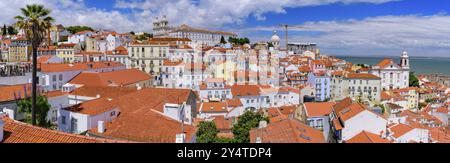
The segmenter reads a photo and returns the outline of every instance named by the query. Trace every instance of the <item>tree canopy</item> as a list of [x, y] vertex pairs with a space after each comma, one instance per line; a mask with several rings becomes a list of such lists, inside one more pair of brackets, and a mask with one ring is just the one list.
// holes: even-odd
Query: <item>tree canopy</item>
[[94, 30], [90, 27], [86, 26], [68, 26], [70, 27], [66, 27], [66, 30], [70, 32], [71, 34], [75, 34], [75, 33], [87, 30], [89, 31], [93, 31]]
[[219, 131], [216, 127], [215, 123], [211, 121], [203, 121], [205, 122], [200, 122], [200, 124], [198, 126], [198, 130], [196, 134], [198, 143], [212, 143], [216, 141], [217, 135], [219, 132]]
[[220, 43], [222, 44], [226, 44], [228, 42], [226, 42], [224, 37], [222, 35], [221, 38]]
[[417, 77], [415, 76], [413, 72], [410, 72], [409, 77], [409, 86], [412, 87], [419, 87], [419, 81]]
[[7, 35], [7, 28], [5, 24], [4, 27], [2, 29], [2, 34], [3, 36]]
[[150, 39], [148, 38], [153, 38], [153, 34], [148, 33], [144, 32], [142, 35], [138, 35], [136, 39], [141, 41], [146, 40]]
[[265, 121], [269, 122], [269, 118], [265, 116], [261, 113], [257, 113], [250, 111], [248, 111], [241, 115], [238, 120], [238, 123], [233, 126], [232, 131], [234, 136], [235, 142], [240, 143], [249, 143], [250, 141], [250, 137], [249, 133], [252, 128], [254, 128], [258, 127], [260, 121]]
[[[39, 96], [37, 97], [36, 106], [36, 111], [37, 125], [41, 127], [49, 128], [51, 126], [50, 122], [47, 121], [47, 114], [51, 107], [47, 100], [47, 98], [43, 96]], [[30, 124], [32, 120], [31, 117], [32, 102], [30, 96], [19, 101], [18, 104], [19, 113], [24, 113], [25, 115], [25, 122]]]
[[250, 40], [249, 39], [245, 37], [246, 38], [239, 38], [229, 37], [228, 42], [235, 45], [240, 45], [249, 44], [250, 42]]

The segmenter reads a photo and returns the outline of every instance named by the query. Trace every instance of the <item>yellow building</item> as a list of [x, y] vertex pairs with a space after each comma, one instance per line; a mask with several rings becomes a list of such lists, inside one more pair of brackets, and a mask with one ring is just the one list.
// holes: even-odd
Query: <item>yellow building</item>
[[168, 59], [169, 49], [169, 43], [154, 42], [136, 43], [138, 42], [130, 44], [127, 48], [128, 50], [129, 60], [127, 68], [134, 68], [138, 69], [142, 71], [158, 77], [160, 72], [160, 68], [163, 64], [163, 59]]
[[19, 38], [15, 40], [12, 40], [9, 49], [8, 62], [22, 62], [31, 61], [32, 51], [31, 42], [29, 41], [25, 38]]
[[73, 63], [75, 60], [76, 44], [60, 44], [56, 49], [56, 56], [63, 59], [65, 63]]
[[418, 94], [419, 89], [416, 87], [407, 87], [409, 88], [397, 89], [391, 91], [399, 94], [408, 101], [407, 105], [408, 109], [413, 109], [418, 108], [419, 100], [419, 92]]
[[234, 82], [234, 73], [236, 70], [236, 63], [231, 61], [219, 61], [214, 64], [216, 67], [212, 70], [214, 70], [214, 78], [221, 78], [225, 79], [228, 83], [233, 82]]

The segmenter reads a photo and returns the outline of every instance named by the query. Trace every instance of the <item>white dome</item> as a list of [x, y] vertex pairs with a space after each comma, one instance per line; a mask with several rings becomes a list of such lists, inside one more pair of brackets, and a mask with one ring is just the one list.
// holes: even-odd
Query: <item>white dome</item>
[[271, 42], [279, 42], [280, 41], [280, 37], [276, 34], [276, 31], [274, 31], [274, 34], [271, 38]]

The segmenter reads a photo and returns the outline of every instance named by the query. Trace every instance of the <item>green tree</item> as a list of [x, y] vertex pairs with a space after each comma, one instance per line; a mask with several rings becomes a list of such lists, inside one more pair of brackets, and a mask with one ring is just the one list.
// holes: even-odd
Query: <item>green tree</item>
[[196, 134], [198, 143], [213, 143], [215, 142], [217, 138], [217, 133], [218, 135], [219, 131], [216, 127], [215, 123], [211, 121], [205, 121], [200, 123], [198, 127], [198, 130]]
[[12, 26], [8, 26], [7, 29], [8, 34], [10, 35], [14, 35], [18, 34], [18, 31]]
[[7, 28], [5, 24], [4, 23], [4, 27], [2, 29], [2, 35], [5, 36], [7, 35]]
[[240, 45], [249, 44], [250, 42], [251, 41], [247, 38], [236, 38], [230, 37], [228, 40], [229, 43], [236, 45]]
[[129, 32], [131, 35], [135, 35], [135, 33], [136, 32], [133, 31]]
[[52, 22], [55, 20], [49, 16], [51, 10], [44, 8], [44, 5], [31, 4], [33, 5], [26, 5], [26, 7], [21, 9], [21, 15], [16, 16], [15, 18], [17, 21], [14, 25], [20, 29], [23, 29], [27, 38], [31, 42], [32, 50], [32, 59], [33, 63], [32, 80], [32, 104], [31, 108], [32, 116], [32, 124], [36, 126], [36, 110], [37, 110], [36, 106], [37, 98], [36, 99], [37, 91], [36, 89], [37, 85], [37, 77], [36, 73], [37, 67], [37, 49], [45, 38], [45, 34], [48, 29], [51, 28]]
[[67, 30], [72, 34], [74, 34], [78, 32], [88, 30], [88, 31], [92, 31], [94, 30], [90, 27], [86, 26], [70, 26], [65, 29]]
[[[47, 115], [51, 107], [47, 100], [47, 98], [43, 96], [38, 96], [37, 99], [36, 111], [37, 125], [41, 127], [50, 128], [51, 124], [47, 119]], [[32, 123], [32, 114], [31, 116], [32, 110], [32, 101], [30, 97], [28, 97], [23, 99], [18, 102], [18, 109], [19, 113], [24, 113], [25, 115], [25, 122], [28, 123]]]
[[269, 48], [271, 47], [275, 47], [274, 46], [271, 42], [267, 42]]
[[153, 38], [153, 34], [151, 34], [144, 32], [143, 34], [138, 36], [136, 39], [142, 41], [150, 39], [148, 38]]
[[222, 44], [226, 44], [227, 42], [225, 40], [224, 36], [221, 36], [220, 44], [221, 43]]
[[421, 103], [423, 102], [419, 103], [419, 110], [420, 110], [428, 105], [427, 103]]
[[409, 77], [409, 86], [412, 87], [419, 87], [419, 81], [417, 77], [415, 76], [413, 72], [410, 72]]
[[248, 143], [250, 142], [249, 131], [253, 128], [258, 127], [260, 121], [264, 120], [265, 121], [269, 122], [269, 121], [268, 117], [266, 117], [261, 113], [257, 113], [250, 111], [246, 111], [244, 114], [239, 117], [238, 122], [238, 123], [233, 126], [232, 131], [234, 136], [235, 142], [240, 143]]

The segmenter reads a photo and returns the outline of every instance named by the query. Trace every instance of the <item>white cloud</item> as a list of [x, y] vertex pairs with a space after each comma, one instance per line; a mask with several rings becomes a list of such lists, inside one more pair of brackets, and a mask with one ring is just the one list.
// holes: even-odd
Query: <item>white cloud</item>
[[[84, 0], [63, 0], [59, 1], [53, 0], [3, 0], [0, 4], [0, 10], [3, 12], [0, 16], [0, 24], [11, 24], [15, 22], [13, 17], [20, 14], [20, 10], [18, 9], [25, 7], [26, 4], [33, 4], [31, 3], [43, 4], [52, 11], [50, 15], [56, 19], [56, 23], [60, 23], [67, 26], [72, 25], [86, 25], [91, 26], [96, 28], [109, 29], [114, 29], [120, 31], [127, 31], [131, 29], [136, 29], [142, 30], [144, 29], [141, 23], [134, 22], [130, 19], [129, 15], [116, 11], [107, 11], [93, 7], [86, 6]], [[149, 19], [148, 19], [146, 24], [150, 24]], [[148, 29], [152, 28], [148, 25]]]
[[[56, 18], [57, 22], [66, 25], [88, 25], [97, 28], [101, 28], [112, 29], [123, 32], [128, 31], [151, 31], [152, 25], [152, 18], [156, 16], [166, 15], [171, 23], [177, 25], [185, 23], [198, 27], [219, 28], [229, 24], [239, 24], [244, 22], [249, 16], [253, 16], [260, 20], [265, 20], [264, 14], [271, 12], [276, 13], [285, 13], [285, 8], [294, 7], [322, 5], [339, 2], [346, 4], [360, 2], [364, 2], [377, 4], [397, 0], [277, 0], [260, 0], [256, 1], [252, 0], [123, 0], [109, 1], [116, 8], [111, 11], [104, 10], [91, 6], [85, 6], [85, 0], [3, 0], [0, 4], [0, 10], [3, 11], [0, 17], [0, 23], [5, 23], [10, 24], [14, 22], [13, 17], [19, 14], [19, 8], [23, 7], [27, 4], [36, 3], [43, 4], [52, 10], [52, 16]], [[130, 9], [131, 13], [120, 12], [120, 9]]]
[[[177, 25], [184, 23], [199, 27], [216, 28], [226, 28], [230, 25], [243, 23], [249, 17], [254, 17], [260, 20], [264, 20], [267, 13], [285, 13], [287, 8], [293, 8], [305, 6], [313, 6], [340, 3], [348, 4], [361, 2], [379, 4], [397, 0], [272, 0], [227, 0], [122, 0], [108, 1], [114, 5], [113, 11], [108, 11], [91, 6], [86, 6], [84, 0], [3, 0], [0, 4], [0, 24], [10, 24], [14, 22], [13, 17], [19, 14], [19, 9], [27, 4], [36, 3], [44, 4], [52, 10], [52, 16], [56, 18], [57, 22], [66, 25], [88, 25], [96, 28], [113, 29], [121, 32], [132, 31], [151, 31], [153, 17], [166, 14], [171, 23]], [[309, 22], [301, 24], [309, 28], [305, 31], [321, 33], [317, 35], [292, 35], [291, 40], [306, 42], [317, 42], [326, 52], [344, 54], [361, 54], [369, 50], [387, 53], [397, 52], [404, 48], [411, 49], [417, 49], [416, 54], [421, 56], [431, 52], [444, 54], [450, 46], [450, 29], [446, 25], [450, 24], [450, 16], [443, 14], [431, 16], [410, 15], [406, 16], [385, 16], [368, 18], [361, 20], [331, 21]], [[261, 31], [271, 31], [277, 27], [259, 27], [250, 29], [231, 29], [241, 34], [250, 35], [254, 32]], [[268, 36], [254, 36], [251, 40], [262, 40], [270, 37], [269, 33]], [[121, 12], [123, 8], [132, 12]]]
[[124, 9], [130, 9], [135, 10], [136, 13], [142, 12], [146, 12], [148, 16], [156, 16], [166, 14], [169, 20], [175, 24], [181, 24], [186, 23], [201, 27], [221, 27], [227, 24], [239, 24], [244, 22], [249, 16], [253, 16], [258, 20], [265, 20], [264, 14], [269, 13], [286, 13], [285, 8], [291, 8], [307, 6], [315, 6], [336, 3], [342, 3], [346, 4], [362, 2], [378, 4], [398, 0], [256, 0], [258, 1], [252, 0], [118, 0], [114, 7]]
[[[297, 33], [290, 37], [290, 41], [307, 42], [315, 42], [327, 52], [332, 53], [337, 53], [342, 55], [349, 54], [372, 55], [396, 55], [404, 49], [412, 51], [413, 55], [420, 55], [449, 56], [450, 42], [450, 28], [447, 27], [450, 22], [450, 16], [443, 14], [428, 16], [413, 15], [399, 16], [383, 16], [367, 18], [360, 20], [330, 21], [309, 22], [302, 24], [307, 29], [290, 29], [291, 33]], [[248, 33], [260, 31], [270, 31], [275, 29], [282, 30], [278, 27], [257, 27], [242, 30], [242, 32]], [[302, 31], [320, 33], [313, 35], [299, 34], [294, 31]], [[255, 37], [256, 40], [263, 40], [267, 38]], [[271, 36], [265, 36], [268, 38]], [[371, 54], [368, 54], [369, 50]]]

